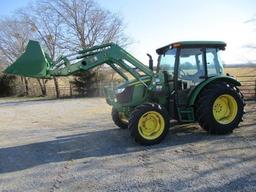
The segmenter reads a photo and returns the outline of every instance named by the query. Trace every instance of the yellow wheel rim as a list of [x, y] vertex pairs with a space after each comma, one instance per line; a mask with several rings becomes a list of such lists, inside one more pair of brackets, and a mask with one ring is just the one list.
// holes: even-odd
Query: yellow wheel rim
[[124, 113], [120, 112], [119, 113], [119, 119], [120, 119], [122, 123], [127, 124], [128, 124], [128, 119]]
[[232, 122], [235, 118], [237, 114], [238, 110], [238, 106], [236, 101], [234, 97], [230, 95], [226, 94], [223, 94], [216, 99], [213, 105], [213, 115], [216, 121], [221, 124], [228, 124]]
[[138, 125], [139, 134], [144, 138], [148, 140], [153, 140], [158, 138], [159, 137], [160, 137], [164, 130], [165, 126], [165, 122], [163, 117], [159, 112], [153, 111], [149, 111], [142, 116], [140, 117]]

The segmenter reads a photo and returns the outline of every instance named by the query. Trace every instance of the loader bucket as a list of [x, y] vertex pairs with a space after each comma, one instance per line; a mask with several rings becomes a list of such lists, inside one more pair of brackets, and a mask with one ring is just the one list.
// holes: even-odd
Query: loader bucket
[[49, 78], [50, 76], [48, 71], [51, 64], [53, 63], [50, 60], [42, 50], [40, 46], [39, 42], [30, 40], [26, 48], [26, 51], [12, 64], [5, 70], [5, 73], [23, 76], [27, 77], [44, 78]]

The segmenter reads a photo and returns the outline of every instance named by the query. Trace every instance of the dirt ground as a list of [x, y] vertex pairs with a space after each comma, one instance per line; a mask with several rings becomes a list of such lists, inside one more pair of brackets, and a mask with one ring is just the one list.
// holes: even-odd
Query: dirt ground
[[8, 99], [0, 100], [0, 192], [7, 192], [40, 191], [44, 192], [97, 191], [129, 191], [133, 192], [140, 191], [194, 191], [198, 192], [205, 191], [256, 191], [256, 103], [252, 102], [246, 105], [247, 112], [241, 126], [230, 135], [220, 136], [209, 135], [195, 124], [179, 126], [172, 126], [166, 139], [159, 145], [144, 147], [137, 144], [130, 138], [128, 130], [120, 130], [113, 124], [110, 114], [111, 109], [101, 97], [92, 99], [77, 99], [28, 101], [24, 100], [17, 101]]

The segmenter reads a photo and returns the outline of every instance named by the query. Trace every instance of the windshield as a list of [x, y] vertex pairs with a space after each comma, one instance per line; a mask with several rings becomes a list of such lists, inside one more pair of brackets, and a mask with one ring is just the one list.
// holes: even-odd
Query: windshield
[[224, 73], [223, 66], [221, 60], [219, 56], [219, 50], [214, 48], [210, 48], [206, 49], [206, 54], [207, 66], [208, 74], [209, 78], [211, 76], [222, 75]]
[[174, 70], [176, 54], [176, 49], [169, 49], [166, 53], [160, 56], [159, 67], [159, 71], [166, 71], [171, 75], [175, 74], [174, 73]]

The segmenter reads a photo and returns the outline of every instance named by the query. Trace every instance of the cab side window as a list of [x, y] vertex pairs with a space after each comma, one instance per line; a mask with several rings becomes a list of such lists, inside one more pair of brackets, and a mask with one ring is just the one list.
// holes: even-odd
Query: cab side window
[[222, 74], [223, 73], [223, 69], [220, 59], [219, 61], [218, 51], [217, 49], [211, 48], [210, 49], [206, 49], [206, 59], [208, 74], [209, 77]]

